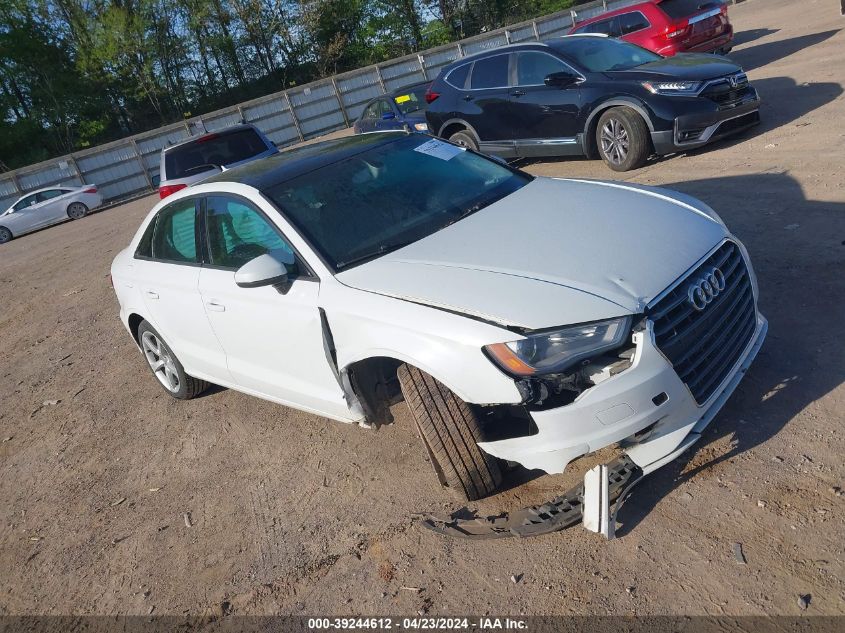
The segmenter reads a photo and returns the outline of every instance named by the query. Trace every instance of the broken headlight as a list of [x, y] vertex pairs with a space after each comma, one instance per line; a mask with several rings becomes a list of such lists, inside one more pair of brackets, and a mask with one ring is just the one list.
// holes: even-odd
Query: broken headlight
[[484, 346], [485, 351], [504, 371], [514, 376], [523, 377], [545, 374], [559, 373], [578, 362], [619, 346], [623, 343], [630, 332], [631, 316], [617, 318], [562, 328], [557, 330], [529, 335], [520, 340]]

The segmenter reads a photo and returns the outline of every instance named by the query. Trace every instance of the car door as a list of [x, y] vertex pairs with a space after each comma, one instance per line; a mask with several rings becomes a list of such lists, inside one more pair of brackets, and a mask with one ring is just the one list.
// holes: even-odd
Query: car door
[[578, 116], [581, 106], [581, 95], [578, 83], [561, 87], [545, 85], [545, 78], [553, 73], [564, 72], [575, 76], [577, 72], [555, 56], [542, 51], [523, 51], [516, 54], [516, 63], [514, 85], [510, 92], [515, 144], [519, 156], [536, 156], [570, 154], [580, 153], [576, 138], [580, 130], [578, 126]]
[[37, 194], [31, 194], [14, 203], [14, 212], [5, 217], [4, 222], [14, 235], [20, 235], [37, 229], [44, 225], [44, 219], [37, 201]]
[[49, 224], [68, 219], [66, 211], [66, 206], [67, 202], [66, 195], [69, 191], [62, 189], [50, 189], [37, 193], [37, 199], [45, 219], [45, 223]]
[[149, 229], [150, 239], [142, 239], [133, 266], [146, 310], [146, 317], [176, 354], [189, 374], [216, 382], [231, 383], [223, 350], [210, 325], [198, 289], [201, 266], [199, 242], [197, 199], [189, 198], [176, 201], [160, 210]]
[[506, 154], [513, 152], [509, 88], [509, 73], [510, 53], [503, 53], [474, 61], [470, 73], [469, 88], [459, 91], [458, 101], [462, 119], [471, 125], [478, 135], [481, 143], [480, 150]]
[[401, 124], [397, 118], [397, 113], [392, 106], [390, 102], [386, 97], [375, 102], [377, 116], [375, 120], [374, 129], [378, 131], [392, 130], [401, 128]]
[[245, 391], [285, 404], [338, 419], [349, 420], [351, 416], [341, 387], [327, 357], [320, 311], [318, 307], [319, 282], [297, 255], [297, 263], [289, 269], [291, 283], [284, 293], [271, 286], [244, 288], [235, 283], [235, 271], [252, 259], [266, 253], [294, 252], [280, 231], [256, 205], [240, 197], [221, 195], [207, 197], [205, 202], [206, 262], [200, 274], [199, 290], [210, 322], [226, 354], [227, 364], [236, 386]]
[[377, 102], [372, 102], [366, 106], [358, 122], [358, 128], [361, 133], [374, 131], [377, 118]]

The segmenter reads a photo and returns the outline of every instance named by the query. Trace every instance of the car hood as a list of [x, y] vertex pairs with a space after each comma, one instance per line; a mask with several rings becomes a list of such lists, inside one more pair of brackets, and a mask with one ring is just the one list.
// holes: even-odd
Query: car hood
[[724, 57], [708, 54], [679, 54], [674, 56], [661, 59], [624, 71], [611, 71], [606, 73], [610, 78], [643, 80], [654, 79], [674, 79], [694, 81], [701, 81], [721, 77], [743, 71], [741, 66]]
[[709, 215], [709, 207], [691, 198], [660, 189], [612, 182], [536, 178], [522, 189], [460, 221], [402, 249], [338, 274], [337, 279], [348, 286], [465, 314], [509, 326], [536, 329], [636, 313], [686, 271], [728, 234], [723, 224]]

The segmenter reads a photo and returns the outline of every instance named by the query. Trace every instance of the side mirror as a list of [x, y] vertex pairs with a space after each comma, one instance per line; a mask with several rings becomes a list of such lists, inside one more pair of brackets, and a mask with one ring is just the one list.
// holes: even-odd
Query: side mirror
[[294, 254], [283, 251], [275, 251], [261, 255], [247, 262], [235, 272], [235, 281], [238, 286], [244, 288], [253, 288], [271, 285], [275, 287], [281, 294], [285, 294], [290, 288], [290, 283], [287, 266], [295, 264]]
[[387, 112], [383, 113], [381, 118], [384, 120], [388, 120], [395, 119], [396, 117], [395, 113], [391, 111], [392, 112]]
[[579, 79], [579, 77], [566, 71], [559, 71], [546, 76], [544, 80], [545, 85], [552, 87], [563, 88], [568, 87], [576, 83]]

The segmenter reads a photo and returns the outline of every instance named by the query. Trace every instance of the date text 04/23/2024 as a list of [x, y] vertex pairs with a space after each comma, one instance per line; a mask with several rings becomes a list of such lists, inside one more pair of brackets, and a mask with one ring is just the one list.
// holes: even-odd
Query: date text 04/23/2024
[[471, 618], [459, 617], [455, 618], [443, 617], [416, 617], [402, 618], [380, 617], [349, 617], [347, 618], [309, 618], [307, 625], [308, 629], [319, 630], [337, 629], [344, 630], [388, 630], [392, 629], [401, 630], [465, 630], [470, 629], [478, 631], [509, 630], [527, 630], [528, 626], [525, 620], [507, 617], [503, 618], [491, 617]]

